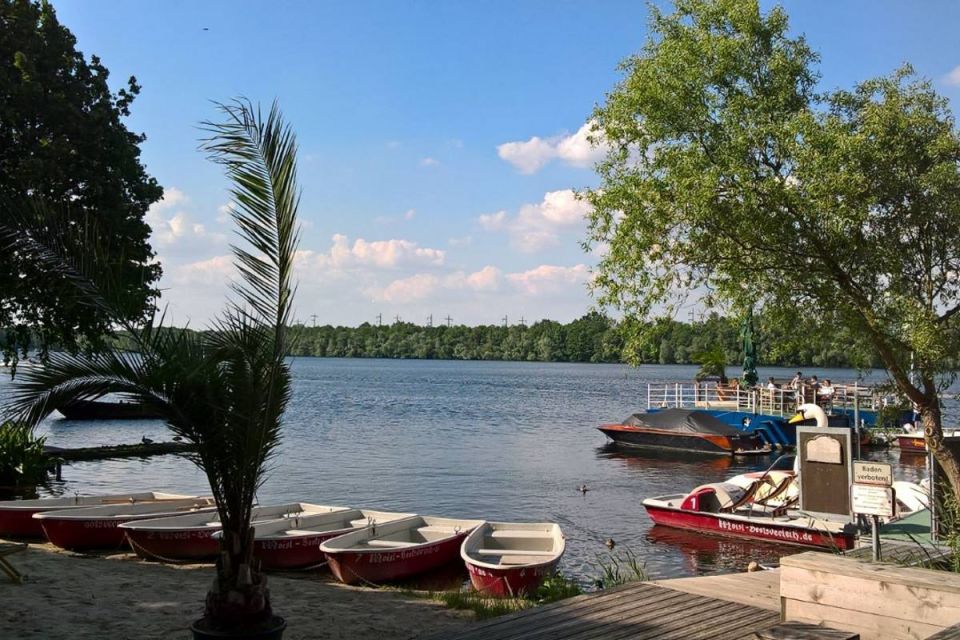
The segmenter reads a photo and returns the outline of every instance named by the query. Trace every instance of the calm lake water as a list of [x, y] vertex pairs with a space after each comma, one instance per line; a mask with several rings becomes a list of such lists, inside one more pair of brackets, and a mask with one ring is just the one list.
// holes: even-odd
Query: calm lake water
[[[283, 442], [259, 497], [260, 502], [297, 501], [496, 520], [548, 520], [560, 523], [568, 541], [562, 571], [586, 582], [599, 574], [596, 561], [607, 556], [606, 539], [615, 539], [617, 553], [628, 549], [641, 557], [655, 577], [691, 575], [727, 569], [743, 569], [750, 560], [773, 561], [796, 548], [711, 538], [653, 527], [640, 502], [646, 497], [689, 490], [699, 484], [766, 467], [772, 459], [737, 460], [617, 451], [595, 427], [604, 422], [618, 421], [644, 406], [647, 382], [692, 380], [696, 367], [436, 361], [297, 358], [293, 361], [294, 397], [286, 415]], [[74, 463], [64, 468], [64, 482], [53, 485], [49, 491], [94, 493], [138, 489], [208, 493], [205, 477], [189, 462], [175, 455], [150, 458]], [[78, 422], [52, 417], [41, 427], [51, 445], [71, 447], [139, 442], [143, 435], [158, 440], [170, 439], [162, 424], [154, 421]], [[900, 459], [895, 451], [870, 454], [897, 464], [897, 477], [914, 481], [925, 475], [922, 457]], [[859, 376], [852, 370], [804, 369], [804, 374], [851, 382]], [[759, 375], [788, 379], [795, 370], [762, 368]], [[11, 382], [0, 380], [0, 400]], [[582, 496], [577, 487], [586, 482], [590, 490]], [[881, 379], [876, 374], [862, 378], [867, 382]]]

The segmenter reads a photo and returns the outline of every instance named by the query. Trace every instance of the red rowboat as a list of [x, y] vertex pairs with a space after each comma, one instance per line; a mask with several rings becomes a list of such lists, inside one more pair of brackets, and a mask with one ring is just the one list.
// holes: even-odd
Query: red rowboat
[[678, 494], [646, 499], [643, 504], [651, 518], [658, 525], [697, 531], [703, 533], [754, 539], [789, 544], [844, 550], [854, 548], [856, 530], [851, 524], [815, 518], [801, 513], [754, 502], [750, 490], [731, 483], [713, 483], [700, 486], [687, 494]]
[[414, 514], [351, 509], [324, 514], [304, 514], [255, 525], [254, 553], [265, 570], [285, 570], [311, 568], [323, 563], [327, 560], [320, 547], [323, 542], [360, 529], [414, 516]]
[[461, 548], [461, 556], [465, 563], [475, 590], [491, 595], [512, 597], [534, 593], [543, 581], [554, 572], [565, 549], [565, 541], [559, 525], [552, 523], [515, 523], [487, 522], [474, 530], [465, 540]]
[[[215, 534], [222, 529], [218, 513], [204, 511], [189, 514], [128, 522], [118, 526], [125, 533], [132, 548], [141, 558], [170, 562], [196, 561], [214, 558], [219, 553], [219, 541]], [[254, 507], [251, 512], [251, 524], [255, 526], [262, 523], [290, 517], [348, 511], [348, 507], [325, 506], [303, 503], [288, 503], [286, 504]]]
[[164, 500], [192, 498], [192, 496], [150, 492], [136, 492], [93, 496], [80, 496], [27, 500], [0, 501], [0, 536], [32, 538], [42, 538], [44, 535], [40, 520], [33, 519], [33, 514], [54, 510], [76, 509], [130, 501]]
[[325, 554], [331, 570], [338, 579], [347, 584], [362, 582], [375, 584], [403, 578], [432, 570], [456, 560], [462, 543], [468, 534], [484, 522], [477, 520], [462, 520], [425, 516], [415, 516], [381, 524], [377, 524], [328, 540], [321, 545], [320, 550]]
[[125, 530], [119, 528], [120, 524], [131, 521], [170, 516], [199, 511], [211, 514], [216, 508], [212, 498], [193, 498], [138, 501], [124, 501], [124, 503], [77, 509], [55, 510], [35, 514], [34, 518], [39, 520], [49, 541], [59, 547], [70, 550], [115, 549], [125, 545]]
[[923, 433], [910, 433], [897, 436], [897, 443], [902, 452], [919, 453], [927, 453], [926, 444]]

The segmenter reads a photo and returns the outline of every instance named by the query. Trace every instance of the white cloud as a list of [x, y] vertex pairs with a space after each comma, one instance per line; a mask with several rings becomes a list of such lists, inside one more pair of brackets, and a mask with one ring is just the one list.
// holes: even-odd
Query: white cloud
[[221, 233], [209, 231], [203, 223], [196, 221], [186, 209], [190, 201], [185, 193], [174, 187], [165, 188], [164, 197], [149, 208], [145, 216], [145, 220], [152, 230], [151, 245], [168, 255], [175, 244], [180, 251], [194, 252], [207, 245], [223, 245], [226, 241], [226, 236]]
[[556, 159], [576, 167], [590, 167], [602, 158], [606, 152], [606, 145], [601, 142], [595, 145], [590, 142], [592, 122], [588, 121], [573, 134], [568, 134], [546, 138], [535, 136], [526, 141], [507, 142], [496, 147], [499, 157], [511, 164], [524, 174], [533, 174], [552, 160]]
[[574, 285], [584, 286], [590, 277], [589, 269], [584, 263], [569, 267], [550, 265], [541, 265], [527, 271], [508, 274], [507, 279], [518, 291], [527, 295], [536, 296], [563, 293], [567, 291]]
[[589, 203], [577, 198], [575, 193], [570, 189], [546, 192], [542, 202], [526, 204], [519, 209], [517, 215], [512, 218], [504, 211], [478, 216], [478, 222], [483, 229], [494, 232], [505, 231], [510, 235], [512, 245], [522, 252], [531, 253], [559, 244], [560, 232], [565, 229], [579, 230], [590, 209]]
[[444, 264], [446, 254], [445, 250], [421, 247], [416, 243], [408, 240], [398, 239], [371, 241], [359, 238], [351, 244], [347, 235], [335, 234], [332, 238], [333, 244], [328, 252], [320, 253], [310, 250], [297, 251], [297, 262], [306, 268], [317, 269], [346, 269], [360, 267], [373, 267], [383, 269], [393, 269], [406, 266], [439, 266]]
[[483, 214], [479, 216], [478, 221], [482, 228], [488, 231], [498, 231], [504, 228], [506, 224], [508, 216], [507, 212], [502, 210], [495, 213], [489, 214]]
[[473, 240], [472, 236], [466, 235], [467, 236], [449, 238], [448, 242], [451, 247], [463, 247], [471, 245]]
[[374, 288], [368, 289], [368, 293], [375, 299], [389, 302], [398, 301], [408, 302], [423, 299], [433, 294], [440, 284], [440, 280], [436, 275], [421, 273], [406, 278], [395, 280], [381, 290]]
[[960, 86], [960, 65], [958, 65], [945, 75], [943, 79], [944, 83], [951, 86]]
[[439, 161], [431, 157], [424, 157], [420, 162], [420, 166], [431, 167], [437, 166], [441, 163]]
[[400, 147], [402, 143], [400, 141], [396, 140], [391, 140], [387, 142], [385, 146], [389, 149], [396, 149]]
[[236, 204], [232, 200], [218, 207], [218, 214], [216, 218], [216, 221], [221, 224], [227, 224], [231, 219], [232, 211], [236, 208]]
[[404, 220], [413, 220], [416, 214], [416, 210], [411, 208], [406, 211], [403, 215]]

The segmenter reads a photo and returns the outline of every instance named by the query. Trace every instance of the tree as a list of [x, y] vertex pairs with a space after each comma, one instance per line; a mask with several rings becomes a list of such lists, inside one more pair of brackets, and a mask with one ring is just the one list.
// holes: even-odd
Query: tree
[[[143, 218], [149, 206], [161, 198], [164, 190], [146, 173], [139, 157], [144, 136], [130, 132], [122, 122], [140, 88], [133, 76], [115, 95], [108, 87], [108, 71], [94, 55], [89, 62], [75, 48], [75, 37], [59, 23], [52, 5], [21, 0], [0, 0], [0, 196], [6, 205], [0, 213], [0, 222], [9, 222], [9, 204], [22, 198], [40, 198], [62, 211], [64, 238], [73, 242], [63, 247], [78, 257], [89, 243], [98, 244], [99, 271], [114, 275], [110, 292], [114, 307], [129, 319], [142, 318], [150, 309], [161, 270], [147, 241], [150, 231]], [[73, 348], [82, 340], [95, 342], [110, 330], [109, 318], [94, 305], [80, 304], [71, 295], [72, 285], [22, 246], [0, 258], [0, 328], [5, 328], [2, 350], [7, 357], [28, 347], [32, 328], [47, 342]]]
[[[863, 336], [897, 385], [920, 412], [928, 445], [944, 468], [956, 495], [960, 495], [960, 464], [943, 446], [938, 392], [948, 380], [952, 355], [960, 344], [957, 313], [960, 309], [960, 139], [946, 101], [907, 67], [885, 77], [865, 81], [850, 90], [816, 93], [818, 58], [802, 37], [790, 37], [786, 13], [779, 7], [761, 15], [757, 0], [678, 0], [671, 14], [652, 7], [651, 36], [641, 52], [623, 62], [624, 77], [597, 110], [595, 136], [604, 139], [611, 149], [598, 167], [602, 183], [584, 195], [594, 205], [586, 247], [609, 243], [595, 282], [601, 302], [621, 308], [631, 317], [646, 317], [658, 309], [672, 310], [681, 295], [701, 292], [708, 304], [724, 302], [743, 307], [756, 302], [771, 319], [821, 314], [834, 319], [840, 331]], [[919, 375], [910, 377], [911, 352]]]
[[[236, 297], [208, 332], [168, 331], [149, 323], [144, 328], [127, 324], [128, 337], [137, 353], [111, 347], [94, 356], [52, 353], [47, 366], [29, 369], [15, 387], [10, 408], [33, 426], [58, 406], [79, 398], [119, 392], [161, 416], [172, 432], [195, 445], [194, 462], [206, 472], [223, 528], [215, 584], [207, 596], [205, 624], [216, 629], [248, 628], [270, 623], [272, 611], [265, 579], [252, 557], [254, 538], [250, 522], [252, 505], [267, 463], [279, 443], [282, 415], [290, 395], [290, 372], [285, 360], [286, 328], [290, 322], [293, 258], [297, 242], [296, 217], [299, 195], [296, 183], [295, 140], [275, 105], [266, 118], [246, 102], [221, 106], [225, 121], [206, 125], [212, 137], [203, 143], [213, 160], [222, 164], [233, 182], [232, 199], [238, 206], [231, 212], [241, 241], [233, 250], [240, 281], [232, 288]], [[109, 304], [102, 299], [102, 310], [109, 314]], [[96, 282], [87, 288], [92, 297]]]

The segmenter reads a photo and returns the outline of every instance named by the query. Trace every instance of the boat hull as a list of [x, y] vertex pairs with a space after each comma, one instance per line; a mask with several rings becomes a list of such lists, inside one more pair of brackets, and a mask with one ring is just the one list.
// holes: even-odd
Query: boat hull
[[554, 573], [560, 558], [558, 558], [549, 562], [533, 566], [495, 568], [478, 566], [468, 561], [465, 562], [473, 588], [482, 593], [498, 597], [516, 597], [528, 594], [534, 594], [545, 579]]
[[342, 550], [327, 553], [326, 558], [332, 573], [345, 584], [369, 583], [375, 584], [392, 581], [427, 572], [458, 560], [461, 546], [469, 531], [439, 541], [396, 550], [359, 550]]
[[210, 535], [220, 530], [220, 526], [194, 530], [175, 530], [171, 531], [130, 529], [123, 530], [132, 549], [142, 558], [152, 560], [181, 562], [186, 561], [201, 561], [215, 558], [219, 552], [219, 541]]
[[925, 439], [922, 435], [898, 435], [897, 440], [898, 444], [902, 452], [921, 453], [926, 453], [927, 451]]
[[83, 551], [97, 549], [118, 549], [125, 546], [126, 540], [125, 531], [117, 526], [126, 520], [108, 518], [102, 519], [60, 519], [47, 517], [40, 520], [44, 532], [48, 540], [57, 547], [74, 551]]
[[263, 570], [289, 570], [304, 569], [317, 566], [326, 562], [326, 555], [319, 549], [322, 543], [345, 533], [345, 530], [335, 532], [326, 532], [292, 538], [255, 540], [254, 547], [254, 554], [260, 562]]
[[49, 510], [39, 507], [35, 509], [0, 509], [0, 536], [20, 538], [44, 538], [44, 532], [40, 521], [33, 518], [34, 514]]
[[753, 539], [779, 543], [831, 549], [849, 550], [855, 546], [854, 533], [834, 533], [795, 525], [765, 522], [759, 518], [748, 519], [734, 517], [730, 514], [691, 511], [656, 505], [645, 502], [644, 506], [654, 523], [664, 526], [723, 536]]
[[706, 434], [674, 432], [650, 428], [611, 424], [598, 427], [599, 430], [618, 444], [633, 447], [681, 450], [718, 455], [769, 454], [770, 448], [763, 446], [761, 439], [755, 435], [730, 436]]

